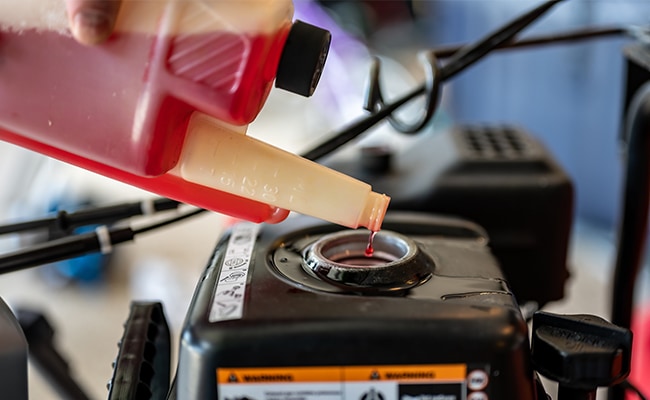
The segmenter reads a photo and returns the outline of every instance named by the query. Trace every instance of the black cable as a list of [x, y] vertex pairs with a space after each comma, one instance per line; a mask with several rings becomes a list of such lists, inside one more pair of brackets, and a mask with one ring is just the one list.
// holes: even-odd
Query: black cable
[[[87, 233], [69, 236], [37, 244], [5, 254], [0, 257], [0, 274], [7, 273], [71, 258], [99, 251], [101, 247], [100, 240], [96, 231]], [[127, 241], [132, 240], [134, 235], [130, 228], [113, 228], [108, 231], [111, 245]]]
[[135, 216], [177, 209], [180, 203], [177, 201], [165, 198], [157, 198], [157, 199], [121, 204], [113, 206], [97, 207], [87, 210], [81, 210], [68, 214], [66, 224], [71, 227], [75, 227], [92, 224], [107, 224]]
[[108, 252], [114, 245], [132, 240], [136, 234], [144, 233], [189, 218], [205, 211], [204, 209], [197, 209], [190, 212], [186, 212], [171, 218], [136, 229], [128, 227], [118, 228], [109, 228], [103, 226], [92, 232], [69, 236], [34, 245], [27, 248], [8, 253], [0, 256], [0, 274], [12, 272], [58, 261], [100, 251]]
[[337, 133], [329, 139], [303, 154], [302, 157], [310, 160], [315, 161], [329, 154], [360, 135], [391, 114], [404, 104], [426, 91], [424, 86], [420, 86], [405, 96], [394, 102], [386, 106], [379, 111], [357, 121]]
[[[615, 36], [629, 33], [629, 29], [621, 27], [609, 27], [605, 28], [586, 28], [563, 32], [544, 35], [540, 35], [514, 41], [505, 42], [493, 50], [503, 50], [520, 49], [525, 47], [529, 47], [552, 44], [558, 44], [564, 42], [570, 42], [600, 38], [606, 36]], [[464, 45], [451, 45], [453, 46], [438, 47], [433, 50], [436, 57], [440, 59], [448, 58], [461, 49]]]
[[166, 219], [157, 223], [150, 224], [144, 227], [133, 230], [133, 234], [139, 234], [148, 232], [174, 223], [188, 218], [197, 215], [206, 211], [205, 209], [195, 209], [195, 210], [184, 213], [172, 218]]
[[23, 232], [38, 229], [54, 229], [63, 232], [67, 232], [76, 227], [87, 225], [106, 224], [110, 224], [123, 219], [147, 213], [146, 207], [149, 207], [151, 212], [165, 211], [177, 208], [180, 203], [176, 201], [165, 198], [160, 198], [149, 201], [132, 202], [100, 207], [94, 207], [73, 212], [59, 211], [56, 216], [5, 225], [0, 226], [0, 235], [5, 234]]
[[[389, 116], [400, 107], [409, 101], [426, 92], [425, 85], [420, 85], [396, 101], [386, 105], [377, 112], [354, 122], [311, 150], [304, 153], [303, 157], [315, 161], [331, 153], [369, 129], [376, 124]], [[500, 44], [496, 44], [490, 51], [514, 49], [518, 48], [553, 44], [625, 34], [631, 34], [630, 28], [611, 27], [607, 28], [586, 29], [533, 37], [516, 41], [500, 39]], [[440, 47], [432, 50], [434, 56], [440, 59], [448, 58], [468, 46], [454, 46]], [[479, 60], [475, 58], [471, 63], [457, 67], [446, 66], [447, 70], [446, 74], [452, 73], [452, 75], [440, 76], [441, 81], [449, 78]], [[473, 54], [470, 59], [474, 58]]]
[[446, 65], [442, 67], [440, 80], [444, 80], [450, 78], [470, 66], [495, 49], [511, 40], [517, 34], [540, 17], [558, 3], [564, 0], [552, 0], [544, 3], [507, 24], [493, 33], [488, 35], [477, 42], [463, 47], [453, 54]]
[[[438, 76], [432, 77], [441, 83], [467, 68], [498, 47], [511, 40], [522, 30], [540, 17], [551, 8], [562, 0], [550, 0], [508, 23], [474, 43], [462, 47], [452, 55], [448, 63], [440, 68]], [[392, 103], [385, 105], [371, 115], [353, 123], [329, 139], [303, 154], [304, 158], [314, 161], [336, 150], [344, 144], [355, 138], [391, 114], [404, 104], [418, 96], [426, 92], [426, 85], [423, 84]], [[430, 96], [437, 96], [439, 93], [429, 93]]]

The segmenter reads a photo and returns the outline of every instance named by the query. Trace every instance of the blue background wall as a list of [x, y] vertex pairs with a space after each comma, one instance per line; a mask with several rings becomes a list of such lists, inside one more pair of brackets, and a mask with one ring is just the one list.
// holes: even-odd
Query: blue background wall
[[[591, 41], [496, 53], [458, 76], [444, 87], [447, 108], [457, 122], [509, 122], [525, 127], [543, 141], [573, 178], [577, 189], [577, 214], [597, 224], [612, 226], [618, 219], [622, 167], [618, 144], [621, 117], [624, 74], [622, 48], [632, 39], [619, 37]], [[503, 23], [540, 3], [526, 0], [438, 0], [418, 3], [423, 35], [431, 46], [475, 40]], [[548, 14], [522, 33], [522, 37], [590, 26], [638, 25], [650, 23], [650, 2], [605, 0], [597, 1], [573, 1], [559, 3]]]

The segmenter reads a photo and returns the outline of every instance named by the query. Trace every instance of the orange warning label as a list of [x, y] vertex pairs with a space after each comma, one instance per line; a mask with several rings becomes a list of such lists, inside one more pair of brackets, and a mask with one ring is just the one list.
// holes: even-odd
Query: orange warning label
[[411, 381], [460, 380], [465, 379], [468, 370], [464, 364], [454, 364], [452, 365], [411, 365], [379, 366], [375, 367], [367, 366], [349, 366], [343, 368], [344, 376], [344, 381], [359, 381], [378, 380], [401, 381]]
[[436, 381], [463, 381], [467, 375], [467, 367], [463, 364], [446, 364], [442, 365], [409, 365], [379, 366], [346, 366], [316, 367], [230, 368], [217, 369], [217, 383], [221, 385], [226, 384], [275, 383], [322, 382], [384, 381], [396, 381], [400, 382], [411, 381], [431, 382]]
[[289, 367], [285, 368], [243, 368], [221, 369], [217, 369], [217, 384], [246, 383], [275, 383], [308, 382], [321, 382], [342, 381], [342, 372], [340, 367]]

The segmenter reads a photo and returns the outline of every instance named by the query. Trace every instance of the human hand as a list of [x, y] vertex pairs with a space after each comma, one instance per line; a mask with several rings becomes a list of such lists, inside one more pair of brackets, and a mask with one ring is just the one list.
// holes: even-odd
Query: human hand
[[121, 0], [65, 0], [70, 28], [75, 39], [82, 44], [91, 45], [103, 42], [111, 35], [114, 27], [121, 2]]

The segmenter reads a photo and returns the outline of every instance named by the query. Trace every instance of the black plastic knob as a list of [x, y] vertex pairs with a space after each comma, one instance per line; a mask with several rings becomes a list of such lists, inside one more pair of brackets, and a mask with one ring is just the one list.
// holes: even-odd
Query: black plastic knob
[[314, 92], [320, 79], [324, 65], [328, 55], [331, 38], [331, 32], [298, 20], [293, 23], [286, 41], [278, 66], [275, 83], [276, 87], [307, 97], [311, 96]]
[[532, 350], [532, 360], [538, 372], [550, 379], [556, 381], [563, 387], [586, 390], [594, 390], [598, 387], [607, 387], [620, 383], [629, 375], [630, 369], [632, 334], [630, 330], [614, 325], [599, 317], [590, 315], [558, 315], [545, 312], [538, 312], [533, 317]]

